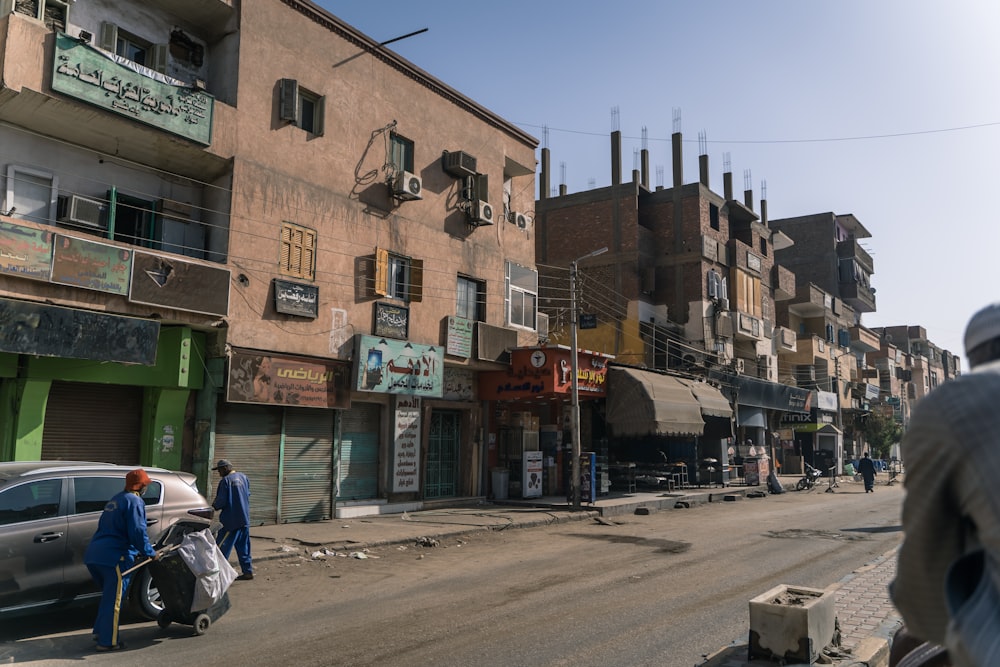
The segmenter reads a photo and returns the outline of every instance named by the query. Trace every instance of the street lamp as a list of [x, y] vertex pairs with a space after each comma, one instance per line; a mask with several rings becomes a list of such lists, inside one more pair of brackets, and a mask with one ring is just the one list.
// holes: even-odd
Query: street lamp
[[580, 469], [581, 443], [580, 432], [579, 387], [578, 376], [578, 345], [577, 341], [578, 319], [576, 300], [577, 263], [582, 260], [597, 256], [608, 251], [608, 247], [604, 247], [587, 254], [572, 261], [570, 265], [571, 331], [571, 424], [572, 450], [571, 473], [572, 507], [575, 511], [581, 508]]

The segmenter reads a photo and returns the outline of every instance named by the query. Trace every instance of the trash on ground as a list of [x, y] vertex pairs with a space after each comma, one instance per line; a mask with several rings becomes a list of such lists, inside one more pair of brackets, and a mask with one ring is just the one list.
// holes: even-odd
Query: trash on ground
[[424, 536], [420, 536], [422, 537], [417, 537], [415, 542], [417, 546], [430, 547], [435, 547], [439, 546], [439, 542], [436, 539]]
[[325, 548], [312, 552], [311, 558], [316, 559], [324, 559], [329, 556], [333, 556], [337, 555], [335, 551], [327, 548]]
[[282, 552], [288, 553], [297, 551], [297, 548], [287, 545], [282, 545], [278, 546], [276, 550]]

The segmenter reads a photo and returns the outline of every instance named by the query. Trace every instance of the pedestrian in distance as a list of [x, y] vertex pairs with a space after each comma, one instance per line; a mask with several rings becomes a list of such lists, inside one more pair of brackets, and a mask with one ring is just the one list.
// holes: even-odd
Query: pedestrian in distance
[[139, 468], [127, 473], [124, 489], [111, 498], [105, 506], [99, 519], [98, 526], [84, 554], [84, 562], [102, 592], [96, 620], [93, 629], [93, 636], [97, 642], [96, 651], [120, 651], [124, 646], [119, 637], [120, 616], [123, 603], [132, 575], [126, 573], [141, 556], [156, 559], [157, 555], [149, 541], [147, 530], [145, 504], [141, 497], [151, 481], [145, 470]]
[[220, 478], [213, 507], [220, 512], [219, 519], [222, 526], [217, 535], [217, 542], [224, 557], [228, 560], [234, 547], [242, 573], [235, 578], [239, 580], [250, 580], [254, 578], [250, 548], [249, 526], [250, 488], [249, 481], [245, 474], [235, 471], [230, 461], [222, 458], [214, 469], [218, 471]]
[[1000, 598], [996, 582], [1000, 582], [1000, 493], [995, 484], [1000, 471], [1000, 410], [996, 410], [1000, 387], [1000, 302], [979, 310], [968, 322], [963, 343], [971, 371], [940, 385], [916, 404], [900, 446], [907, 466], [902, 522], [905, 537], [899, 552], [896, 578], [890, 589], [893, 603], [903, 616], [906, 632], [915, 639], [946, 647], [950, 660], [958, 667], [1000, 665]]
[[877, 473], [874, 462], [870, 457], [868, 452], [865, 452], [861, 460], [858, 465], [858, 471], [861, 475], [863, 479], [866, 493], [874, 492], [874, 481]]

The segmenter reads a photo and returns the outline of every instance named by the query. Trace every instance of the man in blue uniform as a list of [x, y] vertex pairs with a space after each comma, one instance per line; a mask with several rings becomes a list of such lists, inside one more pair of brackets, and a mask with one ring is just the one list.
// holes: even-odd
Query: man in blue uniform
[[220, 512], [219, 519], [222, 526], [216, 538], [224, 558], [228, 559], [234, 546], [242, 572], [236, 580], [252, 580], [254, 576], [250, 551], [249, 518], [250, 494], [249, 481], [245, 474], [235, 471], [231, 463], [222, 458], [214, 469], [218, 471], [220, 478], [213, 507]]
[[142, 467], [127, 473], [124, 490], [115, 495], [106, 505], [99, 520], [98, 527], [85, 552], [84, 561], [96, 583], [101, 587], [102, 595], [94, 628], [98, 651], [120, 650], [125, 647], [119, 640], [119, 623], [122, 604], [132, 574], [122, 574], [131, 567], [139, 555], [154, 559], [158, 556], [148, 540], [145, 505], [141, 497], [151, 480]]

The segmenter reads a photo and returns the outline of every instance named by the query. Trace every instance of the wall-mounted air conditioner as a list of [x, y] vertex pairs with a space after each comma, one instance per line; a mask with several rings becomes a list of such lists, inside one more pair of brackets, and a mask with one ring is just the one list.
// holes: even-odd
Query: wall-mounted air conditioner
[[442, 159], [442, 167], [449, 174], [458, 178], [473, 176], [477, 175], [477, 159], [473, 156], [463, 151], [444, 152]]
[[416, 200], [422, 198], [422, 181], [420, 177], [412, 173], [405, 171], [401, 171], [397, 173], [392, 185], [393, 193], [394, 197], [401, 200]]
[[104, 214], [107, 209], [107, 201], [73, 194], [58, 197], [57, 221], [74, 225], [99, 229], [104, 229], [106, 225], [106, 218]]
[[745, 373], [745, 360], [741, 358], [734, 359], [734, 368], [736, 373], [741, 374]]
[[475, 226], [491, 225], [494, 224], [494, 209], [489, 203], [479, 200], [470, 202], [469, 212], [469, 223]]
[[544, 313], [539, 312], [537, 315], [537, 319], [536, 328], [539, 339], [547, 339], [549, 331], [549, 315]]
[[511, 214], [510, 221], [515, 224], [519, 228], [524, 230], [527, 226], [527, 217], [523, 212], [512, 211]]

